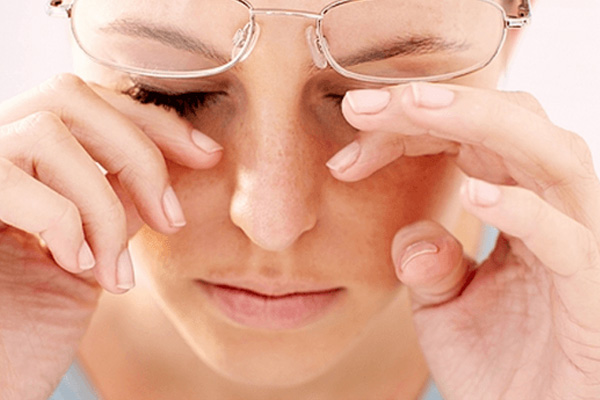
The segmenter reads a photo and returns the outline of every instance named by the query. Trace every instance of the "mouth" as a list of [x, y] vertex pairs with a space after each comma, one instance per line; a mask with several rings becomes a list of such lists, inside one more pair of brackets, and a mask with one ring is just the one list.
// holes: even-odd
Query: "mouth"
[[198, 280], [199, 286], [211, 303], [223, 314], [229, 319], [238, 324], [251, 328], [273, 330], [298, 329], [319, 319], [332, 310], [342, 297], [346, 289], [339, 287], [330, 288], [305, 285], [283, 286], [277, 285], [276, 287], [257, 284], [243, 283], [236, 284]]

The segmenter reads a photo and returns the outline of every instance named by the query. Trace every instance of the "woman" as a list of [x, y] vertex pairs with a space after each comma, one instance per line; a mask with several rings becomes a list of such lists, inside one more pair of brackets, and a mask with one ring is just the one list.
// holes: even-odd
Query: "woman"
[[[253, 1], [253, 6], [233, 0], [161, 2], [137, 0], [80, 0], [70, 9], [54, 0], [52, 9], [69, 13], [78, 43], [77, 76], [63, 75], [0, 106], [1, 336], [0, 377], [3, 399], [46, 399], [75, 360], [103, 399], [419, 399], [432, 377], [445, 399], [596, 399], [600, 393], [599, 245], [600, 233], [600, 184], [594, 173], [588, 147], [575, 135], [552, 124], [532, 96], [493, 90], [517, 37], [511, 28], [501, 53], [495, 54], [503, 38], [505, 18], [498, 3], [477, 0], [344, 2], [328, 8], [329, 0]], [[482, 230], [461, 208], [502, 232], [491, 257], [479, 265], [472, 261]], [[527, 20], [529, 2], [502, 2], [514, 26]]]

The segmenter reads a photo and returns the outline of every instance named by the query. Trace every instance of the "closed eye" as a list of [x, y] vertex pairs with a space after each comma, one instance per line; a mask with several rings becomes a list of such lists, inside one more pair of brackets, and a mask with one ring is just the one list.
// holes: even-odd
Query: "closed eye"
[[165, 92], [144, 84], [137, 83], [122, 92], [141, 104], [152, 104], [163, 107], [168, 110], [174, 110], [179, 116], [184, 117], [195, 116], [198, 111], [215, 102], [219, 96], [225, 95], [223, 92], [194, 92], [175, 94]]

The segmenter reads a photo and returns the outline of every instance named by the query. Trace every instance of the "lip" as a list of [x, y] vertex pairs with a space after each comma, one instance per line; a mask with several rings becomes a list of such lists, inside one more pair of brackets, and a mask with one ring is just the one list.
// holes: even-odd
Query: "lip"
[[237, 323], [252, 328], [272, 330], [298, 329], [322, 317], [337, 304], [345, 291], [342, 287], [321, 287], [309, 284], [294, 284], [276, 285], [245, 281], [238, 281], [235, 285], [229, 282], [211, 282], [203, 280], [197, 280], [198, 284], [210, 301], [227, 317]]

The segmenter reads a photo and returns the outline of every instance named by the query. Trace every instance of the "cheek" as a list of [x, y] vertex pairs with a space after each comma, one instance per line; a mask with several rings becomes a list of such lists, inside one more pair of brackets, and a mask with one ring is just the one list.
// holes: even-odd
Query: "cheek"
[[331, 238], [329, 243], [333, 249], [340, 249], [339, 254], [346, 254], [350, 248], [350, 257], [360, 255], [357, 259], [361, 265], [366, 259], [371, 268], [367, 269], [363, 266], [357, 265], [355, 269], [356, 278], [375, 286], [380, 285], [389, 286], [397, 283], [391, 262], [390, 250], [393, 238], [399, 229], [414, 222], [425, 219], [432, 219], [446, 226], [451, 226], [457, 217], [460, 208], [456, 206], [457, 190], [460, 175], [452, 160], [446, 156], [428, 156], [415, 158], [404, 158], [396, 161], [365, 180], [353, 184], [335, 182], [325, 194], [323, 201], [324, 213], [329, 219], [329, 223], [324, 225], [331, 230], [322, 236]]

